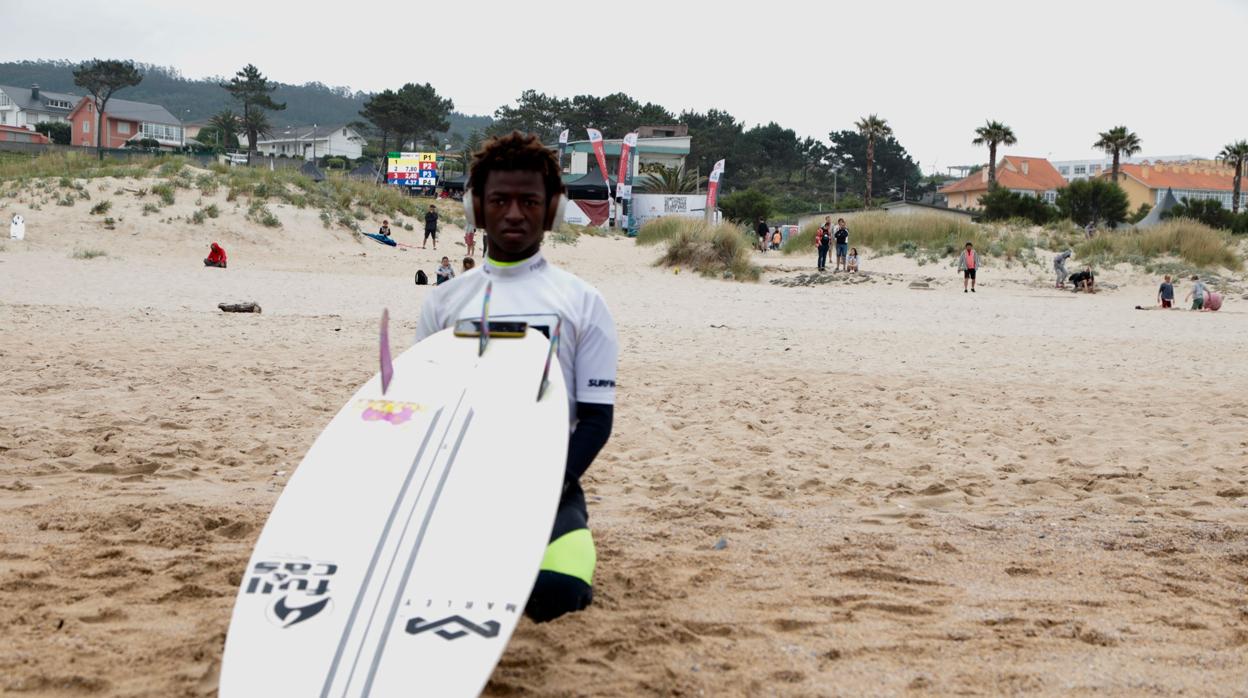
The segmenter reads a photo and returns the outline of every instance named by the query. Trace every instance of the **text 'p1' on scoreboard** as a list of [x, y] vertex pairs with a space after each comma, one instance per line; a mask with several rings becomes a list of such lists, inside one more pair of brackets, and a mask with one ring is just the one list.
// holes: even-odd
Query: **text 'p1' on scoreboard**
[[389, 152], [387, 162], [387, 182], [392, 185], [403, 186], [410, 186], [433, 187], [437, 186], [437, 152]]

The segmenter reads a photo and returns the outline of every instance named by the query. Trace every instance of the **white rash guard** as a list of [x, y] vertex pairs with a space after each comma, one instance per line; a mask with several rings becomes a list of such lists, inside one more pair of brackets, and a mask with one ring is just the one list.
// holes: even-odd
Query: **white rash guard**
[[521, 262], [505, 265], [488, 260], [480, 267], [435, 287], [423, 302], [416, 337], [419, 341], [464, 319], [480, 319], [485, 289], [489, 282], [493, 282], [490, 310], [490, 320], [523, 321], [549, 336], [562, 318], [558, 355], [567, 388], [571, 426], [576, 427], [576, 402], [614, 405], [617, 372], [618, 342], [613, 319], [600, 292], [577, 276], [552, 266], [539, 253]]

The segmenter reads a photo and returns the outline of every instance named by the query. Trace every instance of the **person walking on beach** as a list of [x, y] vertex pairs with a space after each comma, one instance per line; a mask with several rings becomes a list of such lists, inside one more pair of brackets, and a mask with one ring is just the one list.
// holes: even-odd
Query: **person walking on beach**
[[475, 253], [475, 239], [476, 227], [466, 223], [464, 237], [467, 257], [473, 257]]
[[769, 232], [769, 227], [764, 218], [760, 217], [756, 227], [756, 233], [759, 239], [759, 249], [764, 252], [767, 250], [767, 239]]
[[437, 249], [438, 214], [435, 206], [431, 204], [424, 218], [424, 240], [422, 244], [422, 249], [425, 249], [428, 242], [431, 237], [433, 241], [433, 250]]
[[567, 390], [556, 398], [568, 400], [570, 428], [562, 493], [545, 555], [524, 612], [535, 622], [546, 622], [592, 604], [596, 551], [588, 523], [588, 509], [580, 479], [609, 438], [612, 430], [619, 344], [613, 319], [601, 293], [585, 281], [550, 263], [541, 252], [544, 235], [552, 228], [564, 192], [557, 155], [534, 136], [515, 132], [487, 141], [471, 165], [468, 183], [474, 215], [490, 241], [489, 254], [479, 269], [432, 290], [426, 297], [420, 313], [417, 342], [464, 319], [479, 319], [486, 290], [492, 284], [491, 317], [526, 322], [530, 328], [550, 334], [561, 327], [556, 350]]
[[845, 219], [839, 217], [837, 223], [834, 233], [834, 237], [837, 257], [834, 271], [839, 270], [845, 271], [848, 252], [848, 241], [849, 233], [846, 224]]
[[964, 274], [964, 293], [967, 292], [968, 281], [969, 283], [969, 292], [975, 292], [976, 276], [977, 269], [979, 266], [979, 259], [977, 253], [974, 249], [972, 243], [967, 241], [965, 247], [959, 258], [958, 265], [958, 270]]
[[1161, 308], [1172, 308], [1174, 297], [1174, 290], [1171, 281], [1171, 276], [1167, 274], [1164, 279], [1159, 288], [1158, 295], [1158, 303]]
[[1199, 311], [1203, 309], [1207, 289], [1203, 282], [1201, 282], [1196, 274], [1191, 277], [1193, 284], [1191, 291], [1185, 297], [1185, 301], [1190, 297], [1192, 300], [1191, 310]]
[[1054, 257], [1053, 264], [1056, 277], [1056, 288], [1061, 289], [1065, 288], [1065, 282], [1068, 276], [1066, 266], [1066, 262], [1073, 254], [1073, 249], [1067, 249]]
[[815, 239], [815, 243], [818, 255], [817, 262], [817, 269], [820, 271], [826, 271], [826, 261], [831, 244], [832, 234], [832, 229], [831, 217], [827, 216], [824, 223], [816, 230]]

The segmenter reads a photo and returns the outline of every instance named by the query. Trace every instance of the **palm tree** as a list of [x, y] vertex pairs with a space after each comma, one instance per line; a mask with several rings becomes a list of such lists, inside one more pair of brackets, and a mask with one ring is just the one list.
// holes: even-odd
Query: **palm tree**
[[227, 108], [221, 112], [212, 116], [209, 120], [209, 125], [221, 133], [223, 141], [220, 146], [224, 148], [238, 147], [238, 135], [243, 129], [242, 120], [231, 110]]
[[866, 160], [865, 204], [869, 209], [871, 202], [874, 159], [876, 141], [892, 135], [892, 130], [885, 119], [881, 119], [874, 113], [857, 121], [855, 125], [861, 135], [865, 138], [867, 143]]
[[990, 188], [996, 185], [996, 153], [998, 145], [1014, 145], [1017, 141], [1015, 135], [1010, 127], [996, 121], [987, 121], [985, 125], [976, 129], [977, 137], [972, 141], [973, 145], [988, 145], [990, 154], [989, 169], [989, 184]]
[[[255, 134], [257, 142], [259, 137], [271, 135], [271, 126], [264, 111], [256, 109], [251, 111], [241, 120], [241, 124], [251, 140], [251, 134]], [[249, 142], [248, 148], [249, 152], [257, 150], [258, 147], [256, 142]]]
[[648, 172], [642, 175], [640, 183], [642, 189], [647, 193], [676, 194], [694, 193], [698, 190], [704, 178], [700, 177], [694, 172], [687, 171], [683, 165], [674, 168], [662, 167], [655, 171]]
[[1106, 132], [1101, 132], [1099, 140], [1094, 143], [1093, 147], [1101, 149], [1112, 156], [1113, 160], [1112, 167], [1113, 181], [1117, 182], [1120, 169], [1120, 155], [1131, 156], [1141, 151], [1141, 139], [1134, 133], [1128, 130], [1127, 126], [1117, 126]]
[[1242, 140], [1226, 145], [1220, 153], [1218, 159], [1230, 165], [1234, 168], [1233, 184], [1232, 213], [1238, 215], [1241, 192], [1242, 179], [1245, 167], [1248, 162], [1248, 141]]

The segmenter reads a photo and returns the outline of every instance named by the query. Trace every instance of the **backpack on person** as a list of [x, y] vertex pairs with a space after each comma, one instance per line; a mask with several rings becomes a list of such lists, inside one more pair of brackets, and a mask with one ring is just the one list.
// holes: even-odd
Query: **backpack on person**
[[415, 277], [415, 285], [428, 285], [428, 277], [426, 273], [422, 270], [417, 270]]

